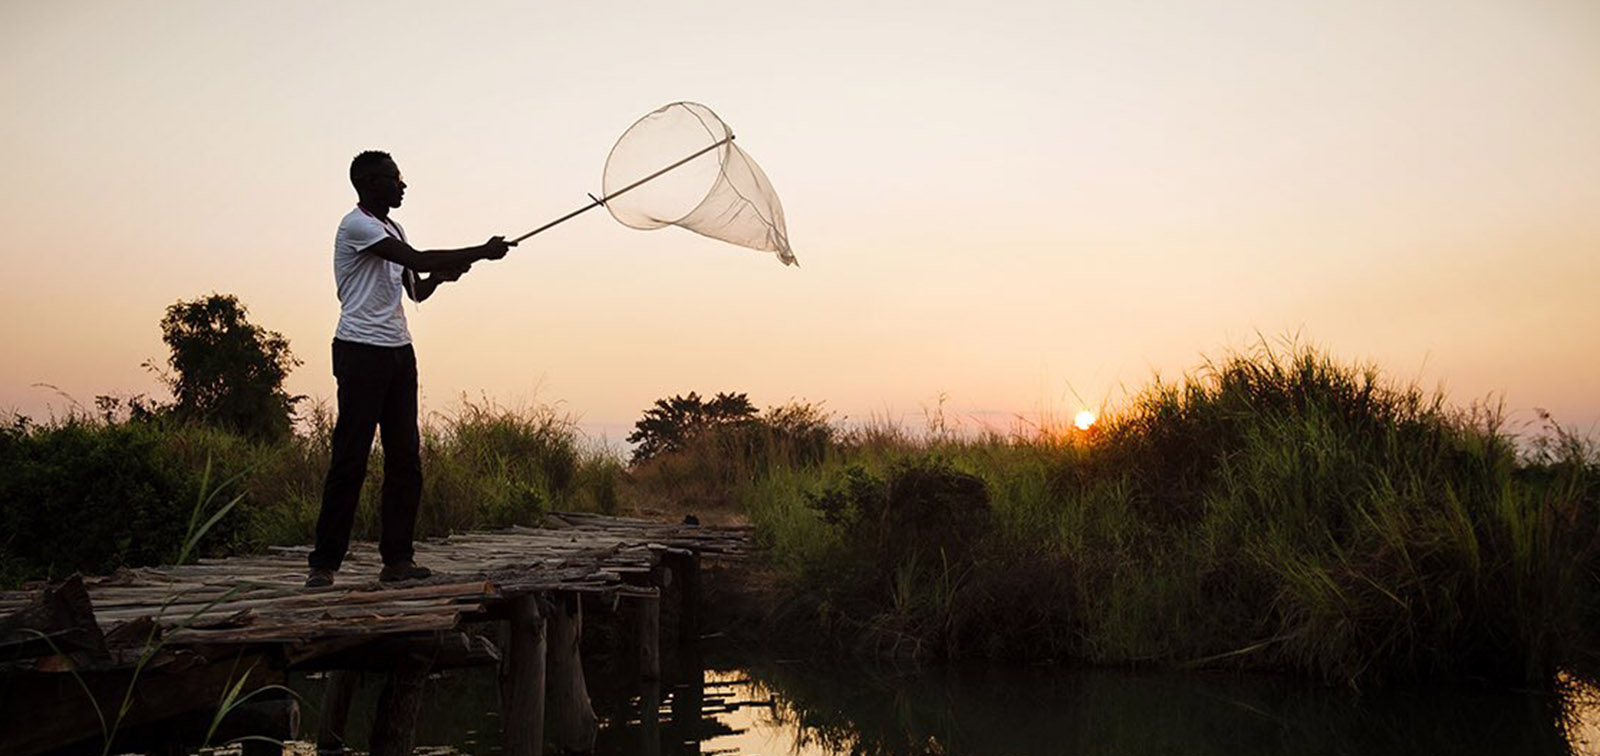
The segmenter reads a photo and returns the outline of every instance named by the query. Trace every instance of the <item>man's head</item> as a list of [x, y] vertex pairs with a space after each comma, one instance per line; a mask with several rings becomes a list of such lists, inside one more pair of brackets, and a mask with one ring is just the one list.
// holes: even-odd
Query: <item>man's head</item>
[[401, 205], [406, 185], [395, 162], [386, 151], [365, 151], [355, 157], [350, 164], [350, 178], [362, 205], [374, 209], [396, 208]]

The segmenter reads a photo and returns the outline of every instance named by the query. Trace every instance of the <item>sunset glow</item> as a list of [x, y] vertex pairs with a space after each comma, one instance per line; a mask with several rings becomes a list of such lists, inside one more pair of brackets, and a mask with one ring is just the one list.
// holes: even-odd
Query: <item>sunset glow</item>
[[583, 4], [411, 4], [403, 14], [375, 3], [86, 2], [6, 4], [0, 13], [0, 245], [9, 275], [0, 320], [49, 326], [0, 328], [0, 410], [44, 417], [102, 394], [165, 393], [143, 363], [167, 356], [157, 323], [168, 305], [215, 291], [239, 296], [255, 323], [284, 335], [303, 364], [288, 377], [288, 393], [329, 401], [335, 395], [329, 344], [338, 312], [331, 269], [333, 231], [354, 202], [346, 166], [361, 149], [391, 150], [410, 185], [396, 218], [420, 247], [450, 249], [527, 231], [591, 201], [612, 144], [640, 116], [673, 100], [701, 101], [729, 122], [781, 196], [798, 269], [680, 229], [638, 232], [594, 212], [535, 237], [409, 312], [426, 411], [449, 411], [464, 395], [560, 405], [593, 433], [620, 440], [654, 399], [686, 392], [743, 391], [761, 405], [811, 399], [847, 417], [911, 417], [941, 394], [959, 416], [1042, 418], [1074, 393], [1108, 403], [1225, 350], [1292, 332], [1342, 358], [1370, 360], [1397, 378], [1447, 386], [1452, 403], [1502, 396], [1512, 420], [1533, 419], [1536, 406], [1581, 429], [1600, 424], [1600, 307], [1593, 306], [1600, 254], [1600, 4], [1592, 0], [1360, 2], [1097, 3], [1006, 0], [1001, 3], [641, 4], [620, 17]]
[[1077, 413], [1074, 420], [1075, 427], [1080, 430], [1087, 430], [1094, 425], [1097, 419], [1096, 415], [1093, 411], [1085, 409]]

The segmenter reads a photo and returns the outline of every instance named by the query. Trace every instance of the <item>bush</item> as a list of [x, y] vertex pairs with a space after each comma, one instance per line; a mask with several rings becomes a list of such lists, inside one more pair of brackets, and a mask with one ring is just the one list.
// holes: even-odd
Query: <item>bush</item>
[[[102, 572], [111, 567], [171, 563], [178, 555], [200, 494], [199, 487], [203, 467], [191, 466], [167, 444], [168, 432], [162, 424], [149, 422], [105, 424], [76, 417], [49, 427], [36, 427], [19, 418], [0, 432], [0, 498], [0, 520], [8, 524], [3, 549], [11, 578], [61, 576], [75, 572]], [[206, 553], [221, 553], [243, 542], [243, 533], [236, 520], [223, 520], [201, 544]]]
[[[874, 427], [840, 441], [822, 467], [778, 477], [812, 494], [794, 497], [769, 484], [742, 487], [743, 502], [785, 574], [790, 604], [848, 641], [935, 656], [977, 653], [1035, 660], [1070, 657], [1095, 663], [1227, 667], [1285, 671], [1334, 683], [1368, 685], [1465, 678], [1552, 685], [1558, 669], [1600, 669], [1600, 471], [1592, 446], [1558, 432], [1553, 441], [1519, 447], [1494, 411], [1449, 409], [1442, 397], [1385, 381], [1374, 367], [1343, 365], [1312, 349], [1262, 349], [1212, 362], [1179, 383], [1157, 382], [1088, 432], [1016, 438], [937, 435], [920, 439]], [[981, 480], [988, 508], [976, 506], [978, 486], [961, 475]], [[944, 503], [929, 507], [902, 507], [896, 499]]]
[[[332, 416], [320, 407], [310, 410], [306, 431], [267, 444], [221, 428], [164, 420], [94, 419], [77, 416], [40, 426], [20, 417], [0, 430], [0, 521], [0, 587], [76, 571], [104, 575], [119, 567], [171, 563], [178, 555], [200, 493], [201, 479], [209, 464], [212, 486], [239, 474], [212, 508], [241, 493], [245, 497], [199, 544], [201, 556], [219, 556], [259, 551], [270, 545], [304, 545], [312, 542], [330, 450]], [[536, 523], [549, 509], [617, 510], [620, 461], [604, 451], [584, 451], [571, 421], [543, 408], [513, 410], [467, 402], [459, 413], [432, 421], [423, 427], [424, 499], [418, 522], [419, 538], [472, 529]], [[374, 451], [354, 533], [355, 538], [376, 538], [383, 455]]]

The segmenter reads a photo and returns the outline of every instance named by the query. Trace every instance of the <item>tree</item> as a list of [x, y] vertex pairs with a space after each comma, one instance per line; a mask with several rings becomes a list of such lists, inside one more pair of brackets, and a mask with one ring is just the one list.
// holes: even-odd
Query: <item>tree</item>
[[215, 294], [190, 302], [180, 301], [167, 308], [161, 323], [163, 338], [170, 350], [168, 362], [173, 372], [160, 374], [174, 396], [173, 414], [180, 420], [200, 422], [232, 430], [257, 440], [275, 440], [287, 436], [291, 429], [295, 404], [304, 397], [287, 395], [282, 385], [289, 372], [301, 362], [293, 357], [285, 337], [247, 322], [247, 310], [234, 295]]
[[635, 425], [635, 431], [627, 437], [627, 442], [638, 444], [632, 455], [631, 462], [638, 463], [663, 453], [681, 449], [687, 440], [710, 428], [720, 428], [752, 423], [756, 420], [757, 411], [744, 393], [733, 394], [719, 393], [708, 402], [704, 401], [694, 391], [686, 397], [676, 395], [666, 399], [658, 399]]

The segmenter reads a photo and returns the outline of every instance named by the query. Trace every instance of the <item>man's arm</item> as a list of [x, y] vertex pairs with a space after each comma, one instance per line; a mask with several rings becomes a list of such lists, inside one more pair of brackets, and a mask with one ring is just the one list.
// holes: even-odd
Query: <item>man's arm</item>
[[507, 243], [503, 237], [495, 236], [483, 245], [456, 250], [417, 251], [404, 241], [387, 237], [364, 248], [362, 252], [368, 252], [417, 272], [428, 272], [448, 270], [462, 270], [478, 260], [496, 260], [504, 257], [511, 244]]
[[426, 277], [415, 273], [402, 279], [405, 290], [415, 302], [421, 302], [427, 299], [438, 287], [444, 283], [457, 280], [468, 271], [468, 267], [436, 271]]

